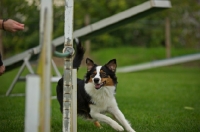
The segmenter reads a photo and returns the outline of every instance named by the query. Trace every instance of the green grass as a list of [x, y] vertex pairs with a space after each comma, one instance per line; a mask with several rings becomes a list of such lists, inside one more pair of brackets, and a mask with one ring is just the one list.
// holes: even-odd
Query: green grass
[[[200, 61], [190, 63], [177, 65], [147, 70], [138, 72], [128, 73], [117, 73], [118, 78], [118, 82], [116, 98], [120, 109], [131, 123], [134, 129], [138, 132], [199, 132], [200, 130]], [[6, 97], [0, 96], [0, 132], [20, 132], [24, 131], [24, 125], [25, 97]], [[78, 132], [116, 132], [111, 127], [106, 124], [102, 124], [103, 129], [97, 129], [92, 122], [86, 121], [79, 117], [78, 120]], [[59, 110], [59, 106], [57, 100], [52, 100], [52, 107], [51, 130], [53, 132], [62, 132], [62, 116]], [[0, 95], [4, 95], [12, 80], [19, 69], [14, 70], [9, 72], [0, 77]], [[25, 93], [25, 82], [18, 82], [12, 93]], [[108, 60], [112, 58], [112, 54], [104, 57], [104, 61], [94, 55], [96, 60], [98, 59], [104, 63]], [[85, 67], [79, 69], [78, 77], [82, 78], [86, 70]], [[120, 62], [123, 60], [120, 55], [116, 55], [116, 58], [121, 58], [117, 61], [122, 65], [126, 65]], [[52, 94], [55, 95], [55, 88], [56, 84], [52, 84]], [[138, 58], [145, 62], [146, 56]], [[104, 54], [99, 51], [95, 54]], [[138, 52], [138, 56], [143, 53]], [[153, 58], [149, 53], [149, 58]]]
[[[91, 54], [91, 58], [98, 62], [96, 63], [102, 64], [106, 63], [105, 60], [108, 61], [111, 59], [116, 58], [118, 62], [118, 66], [124, 66], [136, 64], [145, 62], [158, 60], [167, 58], [166, 57], [165, 48], [159, 47], [161, 48], [145, 48], [127, 47], [123, 47], [119, 48], [109, 48], [92, 52]], [[172, 47], [171, 52], [171, 57], [181, 56], [184, 55], [189, 54], [200, 53], [200, 49], [173, 49]]]

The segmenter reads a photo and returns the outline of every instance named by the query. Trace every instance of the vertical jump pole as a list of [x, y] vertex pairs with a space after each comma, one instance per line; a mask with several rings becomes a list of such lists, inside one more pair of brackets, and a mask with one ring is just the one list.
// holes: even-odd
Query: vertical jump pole
[[39, 132], [50, 132], [51, 124], [50, 118], [51, 116], [51, 71], [52, 51], [52, 44], [51, 46], [52, 40], [52, 35], [53, 17], [53, 13], [52, 0], [41, 0], [40, 20], [40, 41], [41, 51], [38, 65], [37, 74], [40, 76], [41, 80], [40, 87], [39, 114], [39, 126], [38, 128]]
[[73, 110], [73, 107], [77, 107], [75, 106], [77, 105], [72, 103], [77, 101], [76, 100], [74, 96], [73, 98], [73, 90], [74, 92], [77, 84], [73, 84], [72, 82], [74, 79], [72, 79], [72, 75], [75, 79], [76, 78], [76, 71], [74, 75], [72, 72], [73, 64], [73, 60], [72, 56], [74, 52], [73, 45], [73, 17], [74, 5], [74, 1], [72, 0], [65, 0], [65, 18], [64, 41], [64, 47], [63, 52], [70, 51], [68, 52], [72, 53], [71, 55], [65, 58], [64, 68], [64, 72], [63, 91], [63, 132], [76, 132], [76, 119], [73, 119], [77, 117], [76, 116], [75, 114], [77, 110]]
[[26, 76], [26, 92], [25, 109], [25, 127], [24, 132], [38, 132], [39, 120], [40, 116], [39, 114], [39, 110], [40, 88], [40, 80], [41, 80], [39, 76], [31, 74]]
[[37, 74], [39, 75], [30, 75], [25, 78], [27, 78], [26, 91], [26, 102], [25, 121], [25, 132], [50, 132], [51, 125], [50, 121], [51, 113], [51, 71], [52, 51], [52, 47], [51, 43], [52, 37], [53, 13], [52, 8], [52, 0], [41, 0], [40, 21], [40, 43], [41, 51], [40, 55], [37, 70]]
[[71, 117], [72, 123], [72, 132], [77, 132], [77, 69], [73, 69], [72, 74], [73, 87], [72, 94], [72, 119]]

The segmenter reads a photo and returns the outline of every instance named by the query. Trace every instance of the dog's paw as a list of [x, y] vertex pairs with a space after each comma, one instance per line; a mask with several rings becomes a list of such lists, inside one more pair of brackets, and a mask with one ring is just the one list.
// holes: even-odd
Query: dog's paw
[[97, 121], [95, 121], [94, 124], [97, 128], [102, 129], [103, 128], [99, 122]]
[[129, 132], [137, 132], [135, 130], [131, 129], [125, 131]]
[[115, 126], [111, 126], [117, 131], [124, 131], [123, 127], [117, 124], [113, 125]]
[[124, 128], [115, 121], [113, 119], [112, 122], [109, 123], [110, 126], [117, 131], [124, 131]]

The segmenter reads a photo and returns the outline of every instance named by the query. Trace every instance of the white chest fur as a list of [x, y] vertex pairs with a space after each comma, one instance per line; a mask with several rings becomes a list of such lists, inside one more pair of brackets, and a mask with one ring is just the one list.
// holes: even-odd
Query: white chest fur
[[85, 84], [85, 89], [87, 93], [91, 96], [91, 102], [92, 102], [95, 104], [89, 107], [91, 107], [97, 111], [101, 112], [108, 111], [106, 110], [110, 107], [117, 106], [117, 105], [114, 94], [115, 92], [115, 87], [113, 86], [105, 86], [100, 89], [98, 89], [98, 90], [94, 88], [94, 84], [92, 83], [89, 83]]

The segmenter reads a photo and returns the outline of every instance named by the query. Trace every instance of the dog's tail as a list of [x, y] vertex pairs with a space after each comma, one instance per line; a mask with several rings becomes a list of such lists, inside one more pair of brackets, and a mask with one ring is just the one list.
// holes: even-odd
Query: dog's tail
[[74, 69], [78, 69], [80, 67], [82, 59], [83, 59], [85, 51], [81, 43], [78, 38], [75, 38], [76, 48], [76, 52], [73, 62], [73, 67]]

